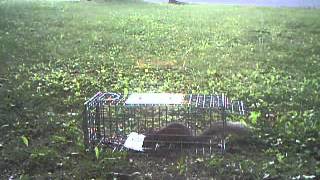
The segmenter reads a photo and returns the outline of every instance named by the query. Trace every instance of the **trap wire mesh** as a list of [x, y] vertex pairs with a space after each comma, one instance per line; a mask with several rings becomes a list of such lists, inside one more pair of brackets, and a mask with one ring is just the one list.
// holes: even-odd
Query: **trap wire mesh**
[[[144, 149], [154, 151], [164, 149], [188, 149], [192, 146], [196, 153], [200, 150], [204, 153], [205, 149], [211, 153], [218, 147], [225, 149], [225, 131], [228, 114], [245, 115], [246, 113], [245, 107], [242, 101], [236, 101], [230, 100], [224, 94], [218, 95], [192, 95], [161, 93], [134, 93], [126, 97], [116, 93], [105, 93], [99, 92], [84, 103], [84, 116], [83, 125], [85, 146], [90, 149], [96, 146], [102, 146], [118, 150], [122, 150], [128, 134], [135, 132], [146, 135], [144, 143]], [[222, 126], [218, 134], [207, 133], [207, 130], [218, 123]]]

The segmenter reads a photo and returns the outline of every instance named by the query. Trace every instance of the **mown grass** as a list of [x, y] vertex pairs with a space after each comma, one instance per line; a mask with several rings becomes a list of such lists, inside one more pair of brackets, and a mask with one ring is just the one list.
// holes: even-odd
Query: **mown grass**
[[[70, 3], [35, 1], [0, 1], [0, 94], [1, 156], [0, 170], [5, 178], [10, 175], [39, 178], [48, 176], [55, 177], [77, 178], [110, 177], [110, 171], [130, 171], [140, 169], [122, 161], [96, 160], [94, 156], [83, 152], [81, 124], [82, 103], [97, 91], [128, 92], [161, 92], [204, 93], [223, 92], [234, 98], [244, 99], [251, 110], [261, 114], [257, 124], [252, 124], [258, 128], [257, 134], [270, 148], [263, 153], [262, 160], [251, 155], [228, 157], [211, 159], [204, 165], [216, 169], [211, 175], [244, 178], [254, 171], [252, 178], [272, 177], [285, 178], [307, 175], [319, 175], [319, 142], [320, 73], [320, 34], [319, 9], [305, 9], [267, 8], [213, 5], [184, 5], [150, 4], [138, 2], [84, 2]], [[21, 135], [30, 141], [28, 147], [22, 142]], [[270, 114], [275, 118], [266, 118]]]

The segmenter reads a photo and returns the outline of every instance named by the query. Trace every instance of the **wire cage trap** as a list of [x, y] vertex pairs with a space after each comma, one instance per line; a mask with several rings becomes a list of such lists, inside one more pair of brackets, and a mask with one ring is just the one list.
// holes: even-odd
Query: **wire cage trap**
[[[218, 95], [193, 95], [161, 93], [134, 93], [125, 97], [116, 93], [105, 93], [99, 92], [84, 103], [84, 117], [83, 121], [84, 141], [86, 148], [91, 149], [97, 146], [101, 146], [118, 150], [127, 149], [125, 145], [128, 135], [134, 132], [143, 135], [143, 142], [141, 151], [147, 151], [174, 150], [192, 149], [196, 152], [211, 153], [217, 150], [225, 150], [225, 130], [231, 114], [238, 116], [246, 114], [245, 106], [242, 101], [236, 101], [230, 100], [224, 94]], [[213, 126], [218, 124], [220, 125], [219, 133], [210, 132]]]

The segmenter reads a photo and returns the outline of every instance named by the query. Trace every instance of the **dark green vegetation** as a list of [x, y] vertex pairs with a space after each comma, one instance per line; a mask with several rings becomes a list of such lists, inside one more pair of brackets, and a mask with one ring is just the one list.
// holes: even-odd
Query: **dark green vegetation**
[[[149, 177], [166, 177], [162, 174], [186, 175], [191, 176], [194, 169], [205, 169], [198, 177], [210, 176], [260, 179], [264, 177], [283, 179], [297, 177], [303, 178], [320, 176], [320, 94], [320, 11], [308, 9], [281, 9], [246, 7], [189, 5], [155, 5], [140, 3], [98, 3], [90, 2], [71, 3], [0, 1], [0, 174], [0, 179], [6, 179], [10, 176], [39, 178], [44, 177], [85, 179], [111, 176], [110, 172], [121, 172], [128, 173], [150, 171]], [[135, 160], [129, 163], [127, 154], [113, 154], [96, 149], [96, 154], [85, 153], [82, 140], [81, 119], [82, 103], [97, 91], [128, 92], [167, 92], [198, 93], [225, 92], [231, 97], [243, 99], [254, 112], [247, 122], [256, 127], [256, 135], [267, 147], [261, 150], [233, 153], [194, 162], [186, 170], [186, 159], [182, 158], [169, 163], [165, 170], [157, 165], [157, 161]]]

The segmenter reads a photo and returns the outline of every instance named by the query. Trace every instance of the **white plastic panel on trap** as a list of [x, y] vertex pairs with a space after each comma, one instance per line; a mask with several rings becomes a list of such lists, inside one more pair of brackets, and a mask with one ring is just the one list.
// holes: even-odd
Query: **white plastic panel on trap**
[[124, 148], [125, 146], [126, 148], [138, 151], [143, 151], [143, 144], [145, 136], [146, 135], [135, 133], [137, 132], [131, 132], [128, 136], [124, 144]]
[[136, 104], [134, 105], [145, 104], [183, 104], [185, 95], [183, 94], [162, 93], [161, 93], [136, 93], [129, 95], [129, 96], [125, 102], [126, 104], [131, 105]]

